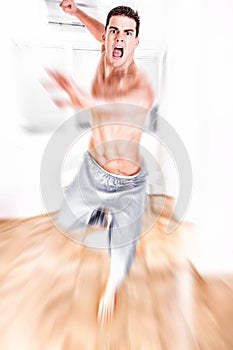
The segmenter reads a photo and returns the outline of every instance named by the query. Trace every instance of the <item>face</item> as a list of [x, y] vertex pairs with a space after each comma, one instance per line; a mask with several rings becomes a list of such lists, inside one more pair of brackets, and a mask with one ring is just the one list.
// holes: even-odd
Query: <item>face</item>
[[136, 39], [136, 23], [134, 19], [124, 16], [114, 16], [110, 18], [110, 20], [106, 32], [103, 37], [107, 57], [108, 61], [112, 66], [117, 67], [124, 65], [130, 64], [134, 57], [134, 49], [138, 46], [139, 42], [138, 36]]

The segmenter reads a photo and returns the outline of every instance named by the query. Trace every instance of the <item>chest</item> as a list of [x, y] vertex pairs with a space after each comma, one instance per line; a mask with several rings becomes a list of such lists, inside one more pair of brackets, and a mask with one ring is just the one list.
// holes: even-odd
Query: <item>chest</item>
[[122, 75], [118, 74], [113, 74], [108, 77], [105, 77], [101, 74], [97, 74], [93, 82], [92, 87], [92, 93], [94, 97], [108, 99], [117, 99], [117, 97], [121, 97], [133, 92], [133, 91], [136, 87], [137, 83], [136, 82], [136, 77], [129, 74]]

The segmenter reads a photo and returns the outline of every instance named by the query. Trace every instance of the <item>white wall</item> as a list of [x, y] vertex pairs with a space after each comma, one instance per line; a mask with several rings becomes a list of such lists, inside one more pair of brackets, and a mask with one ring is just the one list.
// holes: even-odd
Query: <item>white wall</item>
[[232, 63], [233, 53], [232, 39], [233, 35], [233, 24], [232, 20], [233, 6], [232, 1], [189, 1], [177, 1], [170, 13], [169, 28], [169, 54], [167, 90], [167, 116], [184, 141], [192, 161], [194, 179], [193, 196], [192, 203], [187, 218], [197, 223], [199, 232], [193, 257], [196, 266], [203, 271], [233, 271], [232, 205], [233, 183], [232, 185], [233, 171], [232, 152], [233, 146], [232, 131], [233, 105], [232, 101], [233, 67]]

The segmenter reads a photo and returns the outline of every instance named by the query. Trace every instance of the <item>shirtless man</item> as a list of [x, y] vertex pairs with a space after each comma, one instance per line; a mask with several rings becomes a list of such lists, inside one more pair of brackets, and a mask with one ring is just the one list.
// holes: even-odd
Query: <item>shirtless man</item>
[[[129, 7], [119, 6], [109, 12], [105, 26], [78, 8], [72, 0], [63, 0], [60, 5], [63, 11], [78, 18], [102, 45], [101, 56], [92, 87], [92, 96], [85, 92], [72, 79], [59, 72], [50, 71], [49, 75], [67, 94], [68, 100], [56, 100], [55, 102], [59, 107], [71, 106], [76, 109], [91, 109], [92, 115], [92, 130], [88, 150], [86, 154], [78, 176], [73, 182], [64, 204], [58, 215], [58, 224], [66, 230], [92, 224], [94, 215], [100, 217], [102, 213], [102, 219], [109, 214], [111, 220], [108, 224], [109, 235], [110, 265], [110, 270], [106, 288], [99, 302], [98, 316], [103, 322], [112, 317], [117, 289], [126, 277], [132, 263], [135, 253], [137, 241], [141, 232], [143, 212], [146, 199], [146, 176], [140, 156], [139, 145], [145, 119], [154, 102], [154, 92], [146, 76], [136, 65], [134, 58], [134, 53], [140, 41], [138, 36], [140, 21], [138, 14]], [[86, 195], [84, 187], [93, 193], [90, 196], [92, 210], [83, 199]], [[69, 214], [72, 206], [76, 212], [77, 221], [72, 220]], [[85, 179], [85, 186], [78, 186], [79, 179]], [[94, 206], [97, 211], [92, 211]]]

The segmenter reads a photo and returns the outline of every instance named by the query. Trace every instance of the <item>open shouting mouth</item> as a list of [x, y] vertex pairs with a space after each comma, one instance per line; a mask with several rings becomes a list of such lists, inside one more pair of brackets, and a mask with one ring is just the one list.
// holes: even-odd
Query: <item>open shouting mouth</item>
[[119, 46], [116, 46], [113, 50], [113, 57], [116, 58], [121, 58], [123, 56], [124, 52], [124, 51], [123, 47]]

